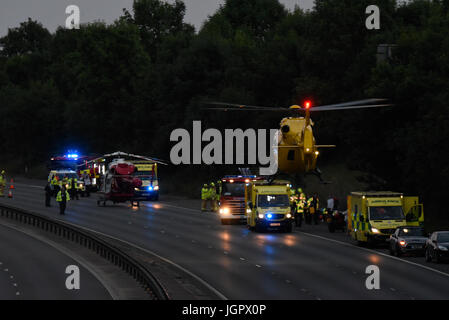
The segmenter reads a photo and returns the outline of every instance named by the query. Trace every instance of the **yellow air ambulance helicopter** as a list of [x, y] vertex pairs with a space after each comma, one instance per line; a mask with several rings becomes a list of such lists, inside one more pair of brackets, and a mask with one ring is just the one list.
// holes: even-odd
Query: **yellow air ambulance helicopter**
[[314, 124], [311, 118], [311, 112], [341, 110], [372, 108], [376, 108], [392, 106], [391, 104], [386, 103], [387, 99], [368, 99], [356, 101], [322, 106], [313, 106], [310, 100], [305, 101], [303, 106], [294, 105], [288, 108], [279, 108], [241, 105], [218, 102], [207, 103], [218, 107], [207, 108], [211, 110], [232, 111], [268, 111], [293, 112], [293, 116], [281, 119], [280, 126], [277, 137], [277, 147], [274, 152], [277, 153], [278, 169], [278, 173], [282, 173], [291, 175], [296, 174], [314, 174], [323, 182], [320, 171], [317, 167], [317, 160], [320, 153], [319, 149], [337, 147], [334, 145], [318, 145], [313, 134], [313, 128]]

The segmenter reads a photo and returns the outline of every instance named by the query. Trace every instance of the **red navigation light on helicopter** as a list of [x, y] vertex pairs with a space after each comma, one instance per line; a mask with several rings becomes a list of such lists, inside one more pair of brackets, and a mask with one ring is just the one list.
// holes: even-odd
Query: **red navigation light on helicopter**
[[304, 106], [306, 109], [310, 109], [312, 105], [312, 104], [310, 100], [308, 100], [304, 102]]

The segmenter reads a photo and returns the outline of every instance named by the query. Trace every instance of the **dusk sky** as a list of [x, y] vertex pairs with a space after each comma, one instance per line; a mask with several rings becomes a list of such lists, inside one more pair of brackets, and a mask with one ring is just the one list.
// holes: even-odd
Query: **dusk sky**
[[[133, 0], [1, 0], [0, 9], [0, 36], [4, 36], [10, 28], [19, 26], [20, 22], [26, 21], [28, 17], [40, 22], [52, 32], [59, 26], [64, 25], [67, 17], [65, 13], [65, 8], [69, 5], [75, 5], [79, 6], [81, 14], [81, 23], [90, 22], [95, 20], [99, 20], [111, 23], [122, 14], [122, 8], [131, 8]], [[186, 4], [187, 10], [185, 21], [195, 25], [197, 30], [209, 15], [213, 14], [220, 4], [224, 3], [224, 0], [183, 0]], [[288, 9], [292, 9], [297, 5], [304, 9], [310, 9], [313, 5], [313, 0], [280, 0]]]

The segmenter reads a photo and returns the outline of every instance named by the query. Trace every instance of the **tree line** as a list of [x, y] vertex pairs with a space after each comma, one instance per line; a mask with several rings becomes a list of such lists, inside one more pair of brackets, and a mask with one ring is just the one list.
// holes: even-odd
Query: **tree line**
[[[202, 101], [218, 101], [267, 106], [287, 106], [311, 99], [315, 105], [375, 97], [388, 98], [395, 106], [389, 109], [334, 112], [313, 115], [318, 142], [338, 145], [338, 149], [323, 156], [324, 161], [345, 162], [350, 168], [369, 172], [382, 179], [381, 187], [421, 195], [436, 216], [447, 217], [443, 203], [449, 187], [449, 143], [449, 37], [449, 0], [414, 0], [406, 2], [391, 0], [316, 0], [313, 10], [288, 10], [277, 0], [228, 0], [197, 29], [184, 21], [185, 7], [183, 1], [135, 0], [132, 8], [110, 25], [98, 22], [82, 25], [79, 30], [58, 29], [52, 34], [41, 23], [30, 19], [11, 29], [0, 41], [0, 162], [12, 162], [31, 167], [72, 146], [89, 154], [121, 150], [169, 159], [171, 130], [191, 127], [193, 120], [201, 120], [204, 127], [225, 128], [276, 128], [283, 115], [267, 113], [248, 114], [216, 113], [203, 110]], [[367, 30], [365, 8], [375, 3], [381, 11], [381, 30]], [[217, 167], [179, 168], [196, 177], [209, 176]], [[392, 56], [380, 62], [375, 58], [379, 44], [392, 44]]]

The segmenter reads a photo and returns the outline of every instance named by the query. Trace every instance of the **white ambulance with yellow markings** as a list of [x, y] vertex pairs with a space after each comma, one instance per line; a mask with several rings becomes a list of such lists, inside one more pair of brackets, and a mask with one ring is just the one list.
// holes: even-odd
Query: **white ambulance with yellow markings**
[[348, 213], [347, 217], [348, 227], [348, 231], [351, 237], [360, 244], [366, 243], [370, 244], [387, 241], [397, 228], [403, 226], [409, 226], [422, 225], [424, 221], [423, 205], [418, 203], [418, 197], [406, 197], [401, 193], [386, 191], [371, 191], [369, 192], [353, 192], [347, 197], [348, 205]]

